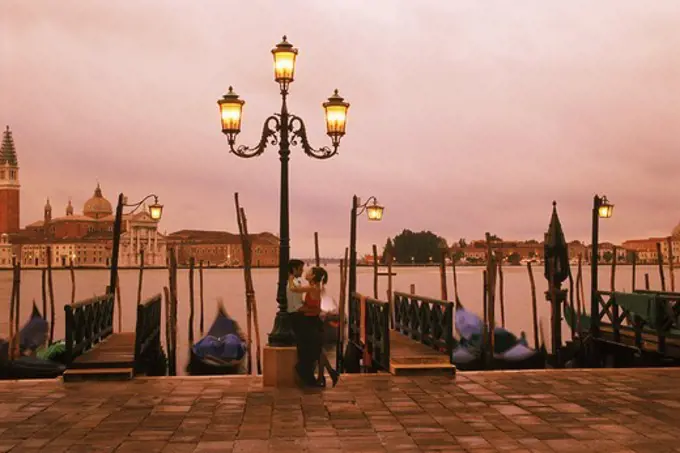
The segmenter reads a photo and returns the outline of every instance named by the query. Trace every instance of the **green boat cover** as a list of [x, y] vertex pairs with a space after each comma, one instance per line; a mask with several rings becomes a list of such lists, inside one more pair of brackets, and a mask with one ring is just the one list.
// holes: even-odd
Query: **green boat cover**
[[[565, 319], [572, 330], [576, 331], [578, 326], [577, 323], [576, 312], [572, 310], [570, 305], [565, 303], [564, 306], [564, 313]], [[581, 331], [588, 331], [590, 328], [590, 316], [585, 314], [580, 314], [580, 323]]]
[[66, 350], [65, 345], [65, 341], [62, 340], [51, 345], [46, 347], [42, 347], [37, 350], [36, 356], [41, 359], [52, 360], [59, 356], [59, 355], [64, 354]]
[[647, 294], [633, 293], [614, 292], [612, 297], [613, 297], [616, 304], [623, 309], [628, 311], [638, 316], [651, 326], [657, 325], [657, 321], [655, 299], [654, 295]]

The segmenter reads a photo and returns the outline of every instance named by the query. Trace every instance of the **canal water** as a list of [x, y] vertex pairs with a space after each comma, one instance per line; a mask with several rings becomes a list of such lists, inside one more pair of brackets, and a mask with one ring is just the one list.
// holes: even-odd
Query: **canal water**
[[[239, 269], [204, 269], [204, 281], [205, 331], [209, 328], [215, 316], [218, 300], [222, 299], [230, 315], [240, 322], [244, 331], [246, 318], [243, 271]], [[517, 334], [524, 330], [530, 342], [533, 337], [531, 312], [531, 290], [526, 266], [503, 266], [506, 328]], [[262, 344], [266, 344], [276, 311], [277, 269], [254, 269], [252, 273], [256, 295]], [[392, 270], [398, 274], [392, 278], [394, 291], [409, 292], [410, 285], [415, 284], [417, 294], [434, 298], [440, 298], [440, 277], [438, 267], [396, 267]], [[483, 267], [457, 267], [459, 297], [465, 308], [482, 315]], [[189, 272], [182, 269], [178, 271], [178, 374], [188, 360]], [[123, 330], [134, 331], [139, 270], [120, 270], [123, 319]], [[53, 274], [56, 311], [55, 338], [64, 338], [64, 305], [70, 303], [72, 286], [69, 270], [55, 270]], [[76, 301], [103, 293], [109, 280], [109, 272], [105, 270], [79, 270], [75, 272]], [[21, 325], [29, 318], [33, 300], [41, 309], [41, 270], [23, 270], [22, 274], [21, 297]], [[543, 267], [536, 265], [533, 270], [536, 283], [539, 318], [542, 322], [548, 344], [550, 336], [550, 305], [544, 300], [547, 282], [543, 275]], [[6, 337], [8, 332], [9, 303], [11, 294], [12, 271], [1, 271], [0, 276], [0, 337]], [[142, 297], [147, 298], [162, 292], [163, 286], [168, 286], [168, 270], [144, 270]], [[638, 266], [636, 288], [644, 288], [644, 273], [649, 274], [651, 289], [660, 289], [660, 280], [657, 266]], [[357, 277], [358, 292], [373, 296], [373, 268], [359, 267]], [[616, 273], [616, 290], [629, 291], [632, 286], [632, 266], [618, 266]], [[329, 279], [327, 290], [336, 300], [339, 296], [340, 280], [339, 265], [328, 265]], [[599, 266], [599, 281], [601, 290], [610, 290], [610, 266]], [[199, 321], [198, 270], [195, 274], [195, 332], [198, 332]], [[589, 301], [590, 267], [583, 266], [585, 300]], [[386, 299], [387, 277], [379, 277], [379, 299]], [[448, 299], [453, 300], [452, 268], [447, 268]], [[571, 335], [565, 322], [562, 337], [566, 339]], [[496, 305], [497, 323], [500, 324], [500, 307]], [[117, 331], [118, 314], [114, 314], [114, 331]], [[666, 268], [666, 280], [668, 288], [670, 279]], [[576, 278], [576, 267], [571, 270]], [[568, 287], [568, 280], [562, 287]]]

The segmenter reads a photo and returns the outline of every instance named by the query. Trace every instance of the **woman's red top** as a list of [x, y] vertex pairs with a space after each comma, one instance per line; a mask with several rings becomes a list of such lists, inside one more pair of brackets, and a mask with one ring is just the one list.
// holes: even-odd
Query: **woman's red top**
[[306, 293], [305, 295], [303, 307], [299, 310], [304, 313], [305, 316], [319, 316], [321, 312], [321, 300], [316, 300], [312, 298], [310, 293]]

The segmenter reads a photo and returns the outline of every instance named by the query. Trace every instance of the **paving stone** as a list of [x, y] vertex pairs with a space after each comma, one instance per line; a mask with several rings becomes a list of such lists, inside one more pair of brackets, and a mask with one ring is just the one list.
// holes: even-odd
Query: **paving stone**
[[680, 369], [618, 369], [614, 370], [559, 370], [527, 372], [458, 373], [457, 377], [394, 377], [387, 375], [346, 375], [334, 390], [262, 389], [260, 377], [142, 378], [126, 382], [65, 384], [59, 380], [34, 382], [0, 381], [0, 452], [154, 452], [170, 453], [199, 452], [353, 452], [527, 452], [593, 451], [612, 452], [680, 452], [680, 391], [677, 387]]

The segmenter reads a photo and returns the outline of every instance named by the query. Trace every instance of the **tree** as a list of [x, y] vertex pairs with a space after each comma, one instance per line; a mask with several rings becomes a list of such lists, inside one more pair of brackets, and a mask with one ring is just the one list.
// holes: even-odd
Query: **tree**
[[605, 251], [602, 255], [602, 257], [606, 263], [610, 263], [612, 261], [613, 257], [613, 253], [610, 251]]
[[530, 244], [535, 245], [540, 243], [538, 241], [534, 239], [531, 239], [526, 241], [526, 244]]
[[465, 238], [460, 238], [458, 241], [458, 246], [461, 248], [466, 248], [468, 246], [467, 242]]
[[453, 253], [452, 258], [452, 260], [457, 263], [458, 262], [465, 256], [464, 252], [461, 250], [457, 250]]
[[394, 246], [392, 242], [392, 239], [388, 237], [388, 238], [385, 245], [383, 249], [382, 258], [381, 260], [382, 264], [387, 264], [387, 257], [388, 255], [394, 258]]
[[429, 263], [432, 256], [434, 262], [441, 262], [441, 246], [447, 242], [442, 237], [438, 236], [430, 231], [413, 232], [405, 229], [392, 240], [394, 251], [394, 257], [398, 263], [411, 263], [413, 258], [413, 263]]
[[536, 257], [536, 253], [534, 251], [530, 251], [528, 255], [529, 258], [534, 258]]
[[490, 234], [489, 239], [490, 241], [497, 242], [502, 242], [502, 238], [499, 237], [495, 234]]
[[519, 265], [521, 260], [521, 255], [515, 251], [508, 256], [507, 260], [510, 264], [515, 265]]

